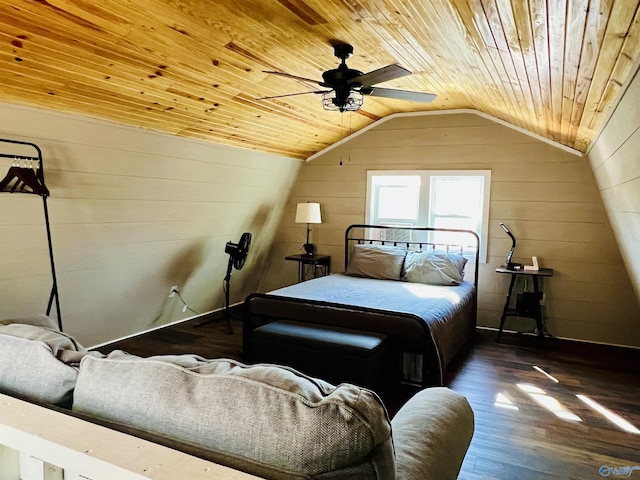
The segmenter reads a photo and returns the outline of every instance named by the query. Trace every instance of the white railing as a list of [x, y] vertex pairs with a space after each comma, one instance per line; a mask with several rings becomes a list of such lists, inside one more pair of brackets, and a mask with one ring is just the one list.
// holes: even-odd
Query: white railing
[[139, 480], [143, 479], [166, 480], [249, 480], [257, 477], [223, 466], [144, 440], [52, 410], [0, 394], [0, 480]]

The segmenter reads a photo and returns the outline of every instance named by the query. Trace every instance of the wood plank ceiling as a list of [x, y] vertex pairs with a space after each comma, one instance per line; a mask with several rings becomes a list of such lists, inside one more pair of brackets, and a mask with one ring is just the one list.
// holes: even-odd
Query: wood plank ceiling
[[[583, 152], [594, 138], [629, 77], [636, 72], [640, 46], [639, 0], [106, 0], [3, 0], [0, 5], [0, 101], [49, 108], [195, 138], [303, 159], [380, 118], [395, 112], [473, 108]], [[414, 74], [379, 86], [435, 93], [438, 98], [431, 104], [367, 97], [357, 114], [323, 111], [320, 96], [312, 94], [257, 101], [257, 97], [318, 90], [318, 84], [267, 74], [262, 70], [275, 70], [320, 80], [322, 72], [338, 65], [330, 42], [349, 42], [356, 48], [348, 66], [366, 72], [396, 62]]]

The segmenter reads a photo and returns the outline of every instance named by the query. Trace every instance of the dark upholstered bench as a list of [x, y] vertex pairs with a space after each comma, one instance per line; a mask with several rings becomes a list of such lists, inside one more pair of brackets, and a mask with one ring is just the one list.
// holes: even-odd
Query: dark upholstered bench
[[346, 382], [378, 390], [384, 388], [389, 379], [390, 363], [387, 335], [360, 331], [336, 327], [282, 320], [269, 323], [254, 329], [251, 339], [252, 360], [256, 362], [273, 363], [290, 366], [304, 373], [321, 378], [335, 384]]

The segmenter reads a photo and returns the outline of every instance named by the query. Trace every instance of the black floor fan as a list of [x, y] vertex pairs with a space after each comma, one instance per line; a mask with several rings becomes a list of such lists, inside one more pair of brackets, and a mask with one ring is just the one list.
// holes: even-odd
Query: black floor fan
[[[243, 268], [251, 243], [252, 235], [248, 231], [242, 234], [238, 243], [226, 242], [225, 252], [229, 255], [227, 270], [224, 280], [225, 307], [223, 319], [227, 319], [228, 331], [229, 335], [233, 333], [231, 322], [232, 317], [230, 311], [230, 284], [232, 273], [232, 269], [240, 270]], [[217, 319], [212, 319], [196, 325], [198, 327], [219, 320]]]

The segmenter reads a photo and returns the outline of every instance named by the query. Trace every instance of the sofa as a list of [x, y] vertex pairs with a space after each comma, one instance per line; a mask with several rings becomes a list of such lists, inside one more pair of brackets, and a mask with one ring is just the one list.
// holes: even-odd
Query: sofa
[[448, 388], [437, 387], [421, 390], [406, 402], [391, 420], [381, 400], [373, 391], [350, 384], [333, 385], [290, 368], [269, 364], [248, 365], [229, 359], [206, 359], [193, 355], [162, 355], [143, 358], [118, 350], [106, 355], [85, 349], [72, 337], [59, 331], [53, 321], [43, 314], [0, 322], [0, 393], [15, 396], [177, 449], [198, 457], [267, 479], [436, 479], [456, 479], [473, 434], [474, 415], [466, 399]]

